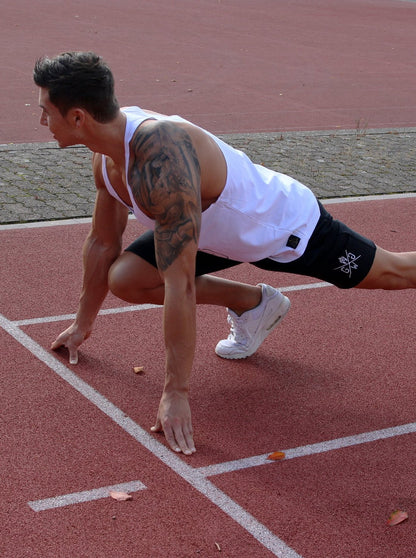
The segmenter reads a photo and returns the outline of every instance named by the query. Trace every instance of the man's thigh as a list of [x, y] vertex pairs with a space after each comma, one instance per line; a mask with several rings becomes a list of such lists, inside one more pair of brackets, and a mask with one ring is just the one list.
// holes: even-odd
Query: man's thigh
[[258, 267], [273, 271], [290, 273], [312, 277], [331, 283], [340, 288], [346, 289], [355, 287], [360, 284], [372, 268], [376, 252], [376, 247], [374, 243], [351, 229], [343, 223], [334, 219], [320, 203], [321, 217], [310, 239], [304, 254], [293, 262], [283, 263], [268, 259], [253, 263]]
[[[157, 265], [155, 251], [154, 234], [152, 230], [147, 231], [127, 247], [125, 253], [130, 253], [138, 256], [157, 270]], [[196, 258], [196, 270], [195, 275], [200, 276], [206, 274], [212, 273], [235, 266], [241, 263], [230, 259], [224, 258], [204, 252], [198, 251]]]

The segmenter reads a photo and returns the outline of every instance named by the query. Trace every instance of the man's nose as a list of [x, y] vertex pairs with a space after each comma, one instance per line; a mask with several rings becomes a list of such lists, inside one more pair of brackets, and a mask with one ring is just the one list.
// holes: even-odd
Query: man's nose
[[42, 112], [40, 119], [40, 124], [43, 126], [47, 126], [47, 119], [45, 114], [43, 113]]

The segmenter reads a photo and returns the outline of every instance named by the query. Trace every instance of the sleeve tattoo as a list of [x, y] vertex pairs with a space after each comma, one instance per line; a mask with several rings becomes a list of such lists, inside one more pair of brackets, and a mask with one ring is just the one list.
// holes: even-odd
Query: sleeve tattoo
[[188, 243], [193, 242], [197, 245], [199, 236], [201, 216], [200, 183], [200, 168], [196, 153], [189, 136], [181, 127], [169, 122], [159, 122], [153, 126], [137, 130], [131, 142], [132, 153], [130, 159], [129, 180], [135, 200], [139, 207], [155, 219], [155, 243], [158, 268], [162, 271], [166, 270], [180, 254]]

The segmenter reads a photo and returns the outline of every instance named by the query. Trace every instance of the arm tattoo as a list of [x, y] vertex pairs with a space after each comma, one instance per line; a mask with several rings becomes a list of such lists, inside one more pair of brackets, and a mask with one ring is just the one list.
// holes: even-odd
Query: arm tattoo
[[131, 142], [130, 166], [128, 179], [136, 202], [143, 211], [155, 219], [155, 236], [156, 256], [159, 269], [163, 272], [173, 263], [188, 243], [193, 242], [198, 243], [201, 215], [200, 184], [200, 168], [196, 153], [189, 136], [182, 128], [171, 122], [158, 122], [153, 125], [137, 130]]

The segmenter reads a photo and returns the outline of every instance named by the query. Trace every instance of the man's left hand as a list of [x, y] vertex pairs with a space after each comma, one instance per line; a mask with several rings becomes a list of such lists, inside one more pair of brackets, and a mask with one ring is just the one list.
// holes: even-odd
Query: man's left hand
[[187, 394], [176, 391], [170, 392], [163, 392], [159, 407], [156, 423], [151, 429], [154, 432], [159, 432], [163, 430], [167, 441], [172, 450], [178, 453], [181, 452], [186, 455], [190, 455], [196, 451], [193, 439], [193, 432], [192, 428], [190, 407]]

